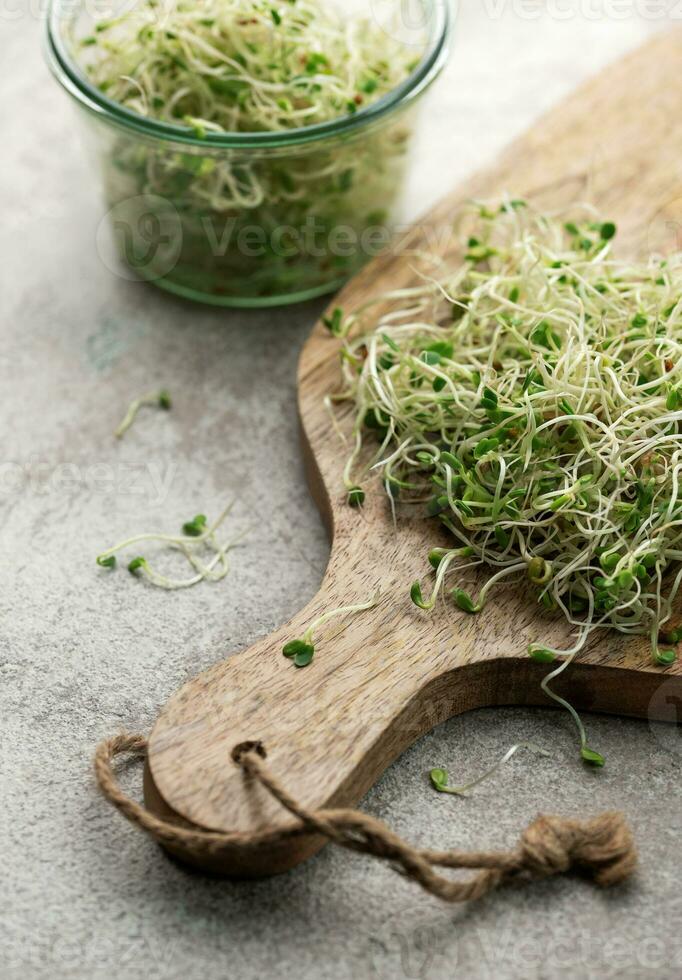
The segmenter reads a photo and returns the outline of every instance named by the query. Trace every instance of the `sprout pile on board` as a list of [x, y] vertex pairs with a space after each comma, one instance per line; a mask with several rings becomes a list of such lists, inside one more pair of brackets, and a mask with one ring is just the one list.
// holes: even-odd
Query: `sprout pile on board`
[[[573, 707], [552, 691], [548, 684], [569, 665], [595, 630], [605, 627], [649, 637], [655, 662], [664, 667], [674, 662], [682, 632], [674, 618], [674, 604], [682, 579], [682, 499], [682, 264], [678, 256], [633, 263], [611, 257], [616, 228], [585, 206], [571, 222], [544, 215], [517, 199], [498, 206], [473, 205], [464, 261], [457, 269], [376, 299], [388, 312], [372, 316], [374, 302], [346, 317], [339, 310], [327, 321], [332, 332], [345, 338], [341, 357], [346, 388], [340, 397], [355, 403], [354, 446], [345, 474], [349, 505], [362, 505], [371, 471], [379, 471], [390, 499], [420, 504], [452, 534], [452, 547], [431, 550], [432, 584], [413, 583], [411, 600], [426, 611], [443, 599], [466, 614], [479, 614], [492, 590], [506, 586], [531, 590], [543, 608], [561, 613], [573, 628], [574, 640], [567, 649], [552, 649], [539, 634], [528, 652], [539, 663], [556, 664], [541, 686], [571, 713], [579, 730], [583, 759], [599, 766], [604, 760], [588, 746], [583, 726]], [[461, 587], [461, 570], [473, 567], [484, 569], [488, 577], [476, 596]]]

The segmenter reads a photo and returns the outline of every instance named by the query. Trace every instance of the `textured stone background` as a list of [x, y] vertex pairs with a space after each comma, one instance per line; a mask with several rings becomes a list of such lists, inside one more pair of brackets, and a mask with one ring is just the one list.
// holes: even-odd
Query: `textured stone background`
[[[682, 963], [680, 872], [680, 735], [631, 721], [590, 717], [591, 741], [608, 755], [608, 768], [596, 775], [576, 763], [571, 725], [557, 713], [518, 710], [480, 711], [454, 720], [422, 740], [385, 774], [363, 805], [412, 839], [435, 846], [508, 845], [539, 808], [570, 814], [622, 806], [634, 824], [642, 852], [642, 869], [633, 885], [615, 894], [600, 894], [578, 880], [562, 880], [495, 896], [471, 908], [444, 908], [377, 864], [328, 849], [304, 867], [277, 879], [238, 885], [187, 873], [105, 806], [95, 790], [89, 764], [95, 741], [119, 729], [148, 730], [163, 702], [185, 679], [272, 630], [314, 594], [329, 550], [319, 519], [305, 489], [296, 433], [294, 378], [297, 355], [319, 306], [245, 315], [195, 307], [110, 274], [93, 247], [102, 209], [75, 134], [72, 110], [42, 65], [40, 12], [3, 0], [0, 11], [3, 89], [0, 203], [0, 373], [4, 410], [0, 480], [2, 579], [0, 599], [1, 838], [2, 842], [0, 974], [7, 980], [118, 978], [224, 980], [268, 977], [513, 978], [679, 976]], [[429, 106], [416, 156], [409, 201], [415, 216], [582, 79], [672, 20], [657, 23], [641, 16], [641, 7], [564, 1], [555, 13], [530, 20], [504, 0], [461, 3], [452, 62]], [[173, 528], [200, 509], [212, 513], [233, 496], [239, 498], [232, 526], [259, 525], [237, 554], [229, 581], [171, 596], [95, 568], [93, 555], [135, 529]], [[424, 772], [438, 762], [461, 774], [475, 774], [521, 738], [551, 746], [550, 761], [518, 757], [468, 801], [435, 796]], [[151, 412], [121, 445], [110, 434], [130, 396], [164, 383], [177, 402], [171, 417]]]

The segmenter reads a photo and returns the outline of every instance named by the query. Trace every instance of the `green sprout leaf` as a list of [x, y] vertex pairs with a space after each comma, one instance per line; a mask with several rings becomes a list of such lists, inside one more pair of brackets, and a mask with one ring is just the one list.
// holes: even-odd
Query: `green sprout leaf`
[[425, 347], [425, 350], [435, 352], [443, 359], [452, 359], [454, 351], [454, 347], [452, 343], [445, 341], [437, 341]]
[[682, 404], [682, 391], [676, 387], [669, 391], [666, 401], [666, 409], [669, 411], [677, 411]]
[[200, 514], [195, 516], [192, 520], [183, 524], [182, 530], [184, 535], [192, 537], [199, 537], [205, 533], [207, 528], [207, 516]]
[[385, 333], [383, 333], [380, 335], [383, 342], [395, 353], [400, 353], [400, 347], [390, 336]]
[[448, 550], [443, 548], [435, 548], [430, 551], [428, 557], [429, 564], [435, 569], [437, 569], [444, 557], [448, 554]]
[[440, 460], [444, 465], [448, 466], [457, 473], [463, 473], [464, 467], [461, 461], [452, 453], [448, 451], [443, 451], [440, 455]]
[[494, 536], [498, 545], [503, 550], [507, 548], [510, 542], [510, 537], [506, 530], [500, 525], [496, 525], [493, 530]]
[[601, 567], [608, 573], [614, 571], [619, 561], [619, 554], [613, 553], [606, 553], [601, 556], [600, 561]]
[[330, 316], [326, 316], [322, 318], [322, 322], [332, 335], [339, 336], [342, 331], [344, 313], [342, 308], [336, 307]]
[[106, 556], [98, 556], [96, 560], [97, 564], [101, 567], [112, 569], [116, 567], [117, 561], [116, 557], [113, 555]]
[[282, 651], [285, 657], [292, 658], [299, 654], [305, 654], [311, 651], [315, 652], [312, 645], [301, 639], [297, 639], [287, 643], [284, 647]]
[[631, 588], [635, 580], [634, 574], [628, 570], [624, 570], [617, 574], [615, 581], [620, 590], [625, 590]]
[[464, 590], [460, 589], [455, 589], [452, 593], [453, 598], [458, 607], [465, 612], [469, 614], [474, 614], [478, 612], [478, 610], [470, 594]]
[[479, 460], [488, 454], [497, 450], [500, 444], [500, 440], [496, 437], [488, 437], [490, 438], [485, 438], [478, 443], [474, 449], [474, 458]]
[[439, 792], [443, 792], [447, 786], [449, 777], [447, 771], [441, 768], [432, 768], [429, 773], [429, 777], [434, 788]]
[[313, 659], [314, 653], [314, 645], [308, 645], [307, 649], [300, 651], [294, 655], [293, 660], [294, 664], [298, 669], [309, 665]]
[[666, 667], [671, 665], [677, 661], [677, 655], [676, 651], [669, 649], [659, 650], [655, 652], [655, 660], [658, 665]]
[[529, 656], [536, 662], [543, 664], [548, 664], [553, 663], [556, 659], [556, 654], [548, 649], [541, 647], [529, 647]]
[[139, 570], [147, 568], [147, 563], [145, 557], [139, 556], [130, 561], [128, 565], [128, 571], [132, 574], [136, 574]]
[[596, 767], [603, 767], [605, 764], [605, 759], [601, 754], [587, 746], [583, 746], [581, 749], [581, 756], [584, 761], [590, 765]]
[[428, 604], [424, 600], [422, 595], [421, 586], [419, 581], [415, 581], [412, 585], [410, 591], [410, 596], [413, 603], [420, 608], [425, 610], [429, 608]]
[[433, 466], [434, 462], [434, 458], [433, 454], [428, 452], [421, 451], [416, 454], [416, 458], [420, 461], [419, 462], [427, 466]]

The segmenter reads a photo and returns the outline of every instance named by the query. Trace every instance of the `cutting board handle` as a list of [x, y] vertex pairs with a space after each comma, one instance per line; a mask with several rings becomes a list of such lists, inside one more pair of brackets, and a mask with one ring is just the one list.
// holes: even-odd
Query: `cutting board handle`
[[[234, 747], [232, 761], [241, 768], [245, 782], [262, 788], [297, 820], [300, 831], [350, 850], [367, 854], [389, 862], [393, 870], [413, 880], [429, 894], [451, 903], [481, 898], [498, 887], [521, 876], [543, 878], [575, 869], [592, 876], [597, 885], [604, 887], [622, 883], [631, 875], [637, 865], [637, 853], [631, 832], [621, 813], [606, 813], [585, 822], [541, 815], [526, 829], [517, 848], [510, 852], [462, 852], [455, 850], [441, 852], [415, 848], [400, 838], [376, 818], [358, 811], [345, 809], [308, 810], [295, 800], [272, 774], [266, 762], [267, 753], [261, 742], [248, 742]], [[167, 847], [215, 860], [220, 853], [245, 843], [244, 835], [187, 828], [158, 818], [125, 795], [116, 780], [112, 766], [116, 756], [130, 752], [144, 754], [147, 748], [145, 737], [138, 735], [123, 735], [102, 743], [98, 748], [95, 761], [96, 775], [102, 791], [126, 817]], [[439, 868], [476, 870], [467, 880], [451, 879], [435, 870]], [[292, 835], [281, 833], [282, 844]]]

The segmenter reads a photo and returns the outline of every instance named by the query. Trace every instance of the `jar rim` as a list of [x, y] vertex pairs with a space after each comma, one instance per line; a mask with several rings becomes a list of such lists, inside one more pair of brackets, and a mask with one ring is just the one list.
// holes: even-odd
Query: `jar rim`
[[448, 0], [422, 0], [429, 16], [429, 35], [426, 48], [418, 64], [406, 79], [379, 99], [354, 113], [321, 123], [282, 131], [207, 133], [200, 137], [189, 127], [164, 122], [143, 116], [107, 98], [106, 94], [90, 83], [69, 53], [63, 40], [61, 26], [65, 7], [73, 7], [73, 0], [50, 0], [47, 22], [47, 54], [50, 67], [59, 82], [82, 106], [102, 119], [145, 136], [204, 148], [245, 149], [299, 145], [354, 132], [409, 104], [427, 89], [443, 68], [448, 56], [451, 16]]

